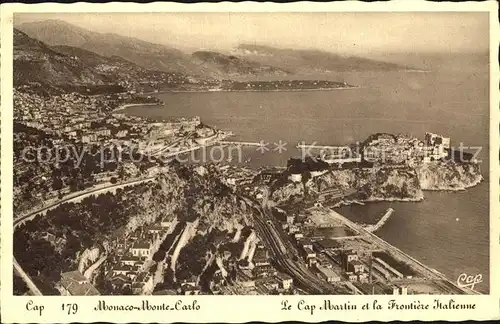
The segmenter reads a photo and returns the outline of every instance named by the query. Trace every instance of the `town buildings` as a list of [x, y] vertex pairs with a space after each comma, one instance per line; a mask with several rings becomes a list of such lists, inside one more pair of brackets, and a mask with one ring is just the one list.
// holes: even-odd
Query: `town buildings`
[[95, 296], [100, 295], [99, 291], [95, 288], [83, 274], [78, 271], [69, 271], [71, 272], [66, 272], [61, 275], [60, 288], [59, 288], [62, 296]]

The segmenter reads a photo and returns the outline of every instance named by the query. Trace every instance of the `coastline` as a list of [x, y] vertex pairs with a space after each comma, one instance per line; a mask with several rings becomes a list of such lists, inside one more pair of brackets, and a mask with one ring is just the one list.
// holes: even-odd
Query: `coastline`
[[363, 200], [347, 201], [341, 201], [331, 207], [334, 208], [339, 208], [344, 206], [359, 205], [363, 206], [367, 203], [388, 202], [411, 202], [416, 203], [421, 202], [425, 200], [425, 196], [420, 196], [422, 197], [412, 198], [372, 198]]
[[138, 103], [136, 104], [125, 104], [111, 111], [113, 113], [117, 112], [122, 111], [130, 107], [139, 106], [151, 106], [155, 105], [160, 106], [164, 104], [160, 103]]
[[408, 70], [402, 70], [402, 72], [411, 73], [430, 73], [434, 71], [430, 70], [424, 70], [414, 69], [410, 69]]
[[484, 182], [484, 178], [482, 176], [481, 179], [478, 179], [471, 183], [465, 186], [458, 188], [443, 187], [435, 188], [421, 188], [423, 195], [418, 197], [412, 198], [406, 198], [384, 197], [375, 197], [367, 199], [362, 200], [350, 201], [342, 201], [334, 205], [335, 208], [343, 206], [349, 206], [354, 204], [376, 202], [420, 202], [425, 200], [425, 191], [432, 192], [447, 192], [451, 193], [456, 192], [463, 192], [470, 188], [476, 187], [477, 186]]
[[419, 197], [413, 198], [371, 198], [364, 200], [361, 201], [363, 202], [420, 202], [424, 200], [426, 198], [423, 196]]
[[297, 92], [322, 91], [345, 90], [358, 89], [363, 87], [357, 86], [352, 86], [348, 87], [328, 88], [306, 89], [291, 89], [255, 90], [227, 90], [223, 89], [207, 90], [170, 90], [154, 92], [140, 93], [140, 95], [150, 95], [170, 93], [206, 93], [229, 92]]
[[481, 174], [480, 178], [475, 180], [470, 183], [463, 186], [459, 188], [445, 187], [446, 186], [431, 188], [421, 188], [422, 191], [430, 191], [451, 192], [462, 192], [467, 190], [467, 189], [475, 187], [482, 183], [485, 179]]

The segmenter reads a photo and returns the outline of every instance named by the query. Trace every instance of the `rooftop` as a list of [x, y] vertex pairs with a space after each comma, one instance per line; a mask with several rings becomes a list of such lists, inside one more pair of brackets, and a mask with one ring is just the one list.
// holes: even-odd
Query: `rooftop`
[[115, 265], [117, 266], [113, 267], [113, 271], [130, 271], [134, 269], [130, 266], [126, 265]]
[[305, 247], [304, 250], [307, 254], [315, 254], [315, 252], [311, 249], [309, 247]]
[[341, 246], [340, 245], [336, 240], [328, 239], [325, 239], [315, 242], [316, 245], [323, 249], [337, 248]]
[[330, 268], [326, 268], [319, 266], [316, 268], [324, 275], [329, 278], [340, 278], [340, 276], [335, 272], [331, 269]]
[[285, 273], [278, 272], [276, 275], [276, 278], [283, 281], [286, 280], [293, 280], [292, 277]]
[[120, 261], [124, 262], [125, 261], [131, 261], [135, 262], [140, 261], [140, 257], [136, 256], [126, 255], [128, 256], [123, 256]]
[[141, 241], [142, 242], [137, 242], [133, 244], [132, 249], [150, 249], [150, 245], [151, 246], [149, 242], [145, 242]]
[[358, 260], [353, 260], [349, 262], [353, 265], [363, 265], [363, 263]]
[[155, 295], [177, 295], [177, 291], [176, 291], [172, 289], [164, 289], [162, 290], [156, 291], [151, 294]]
[[76, 270], [74, 271], [72, 271], [63, 273], [62, 272], [61, 279], [73, 281], [79, 283], [83, 283], [88, 281], [88, 280], [80, 271]]
[[61, 285], [73, 296], [93, 296], [100, 295], [99, 291], [91, 284], [87, 280], [79, 271], [73, 271], [67, 272], [62, 274], [61, 279]]
[[112, 276], [112, 281], [121, 281], [126, 282], [130, 281], [130, 278], [125, 275], [121, 274], [119, 274], [117, 275], [113, 277]]

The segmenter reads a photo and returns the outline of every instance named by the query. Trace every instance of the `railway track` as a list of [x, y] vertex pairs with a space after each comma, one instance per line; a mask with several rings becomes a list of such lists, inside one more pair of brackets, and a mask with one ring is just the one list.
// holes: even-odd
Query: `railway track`
[[255, 222], [256, 228], [266, 245], [272, 252], [275, 262], [287, 273], [291, 276], [311, 293], [316, 294], [334, 294], [335, 290], [334, 287], [321, 280], [304, 267], [306, 266], [301, 267], [299, 263], [291, 259], [290, 251], [286, 247], [286, 241], [281, 237], [279, 232], [275, 227], [274, 221], [259, 204], [252, 199], [244, 196], [243, 199], [253, 205], [256, 212], [255, 215]]

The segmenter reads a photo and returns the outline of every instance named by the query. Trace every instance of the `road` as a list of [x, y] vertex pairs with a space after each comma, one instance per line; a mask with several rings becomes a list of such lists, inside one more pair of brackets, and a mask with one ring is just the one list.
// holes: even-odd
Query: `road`
[[462, 288], [457, 285], [444, 276], [444, 275], [420, 262], [394, 246], [370, 232], [361, 226], [351, 221], [345, 217], [331, 209], [326, 208], [330, 215], [342, 222], [351, 229], [372, 240], [376, 244], [392, 254], [397, 256], [401, 259], [406, 260], [407, 263], [411, 264], [413, 268], [417, 268], [427, 277], [435, 282], [440, 281], [438, 285], [441, 288], [447, 293], [452, 294], [478, 294], [478, 293], [469, 289]]
[[[267, 245], [271, 250], [277, 263], [290, 275], [298, 282], [308, 289], [311, 293], [326, 294], [338, 294], [334, 287], [328, 284], [314, 275], [305, 265], [292, 260], [290, 253], [290, 249], [287, 245], [288, 239], [277, 228], [275, 221], [270, 212], [265, 206], [261, 206], [253, 199], [249, 197], [244, 197], [246, 201], [252, 204], [260, 216], [256, 215], [255, 220], [256, 228]], [[453, 294], [477, 294], [477, 292], [460, 287], [451, 281], [442, 274], [420, 262], [367, 230], [334, 211], [328, 208], [326, 208], [330, 215], [334, 217], [353, 230], [363, 236], [371, 239], [375, 244], [394, 255], [410, 264], [421, 272], [446, 293]]]
[[[154, 180], [156, 177], [147, 177], [149, 178], [131, 180], [124, 183], [110, 185], [72, 194], [54, 203], [31, 212], [14, 220], [13, 225], [14, 229], [28, 220], [34, 218], [38, 215], [46, 214], [49, 211], [64, 203], [72, 202], [76, 202], [92, 195], [105, 193], [114, 190], [128, 186], [142, 183]], [[41, 291], [36, 286], [29, 276], [22, 268], [13, 256], [13, 263], [14, 269], [20, 276], [29, 288], [33, 295], [42, 295]]]
[[131, 180], [124, 183], [116, 184], [111, 184], [106, 186], [94, 188], [87, 190], [70, 194], [62, 199], [33, 211], [14, 220], [14, 228], [25, 222], [26, 220], [34, 218], [37, 214], [44, 214], [48, 211], [53, 209], [63, 203], [72, 202], [77, 202], [83, 199], [92, 195], [104, 193], [121, 188], [128, 186], [137, 184], [152, 180], [156, 177], [147, 177], [149, 178]]

